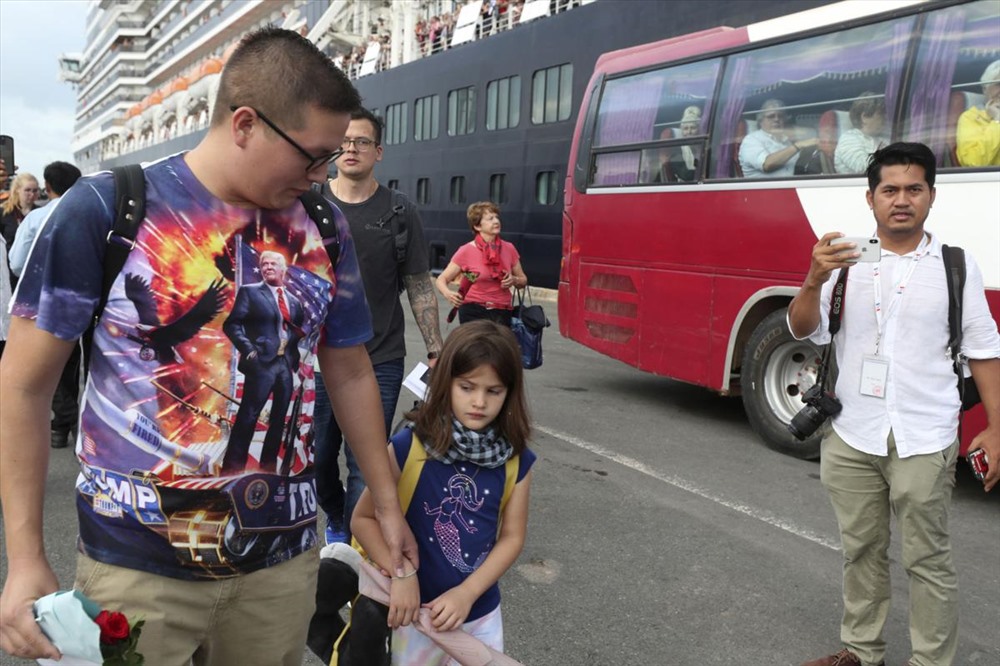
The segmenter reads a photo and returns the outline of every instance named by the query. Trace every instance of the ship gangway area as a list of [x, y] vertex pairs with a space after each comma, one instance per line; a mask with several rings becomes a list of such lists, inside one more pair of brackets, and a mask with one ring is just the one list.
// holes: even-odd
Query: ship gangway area
[[[538, 460], [534, 468], [527, 542], [519, 560], [501, 581], [507, 652], [527, 666], [732, 666], [736, 664], [798, 664], [839, 647], [841, 567], [837, 525], [828, 498], [818, 479], [819, 464], [775, 453], [760, 443], [748, 426], [739, 401], [640, 372], [559, 337], [555, 309], [545, 308], [554, 325], [545, 336], [545, 365], [526, 373]], [[986, 495], [960, 462], [951, 515], [952, 545], [960, 580], [960, 637], [956, 665], [1000, 664], [996, 623], [1000, 584], [997, 560], [999, 494]], [[45, 503], [45, 535], [51, 561], [63, 585], [72, 582], [77, 528], [72, 487], [78, 470], [71, 450], [53, 452]], [[887, 664], [904, 664], [909, 657], [907, 586], [898, 540], [890, 548], [893, 601], [886, 626]], [[407, 323], [408, 369], [418, 361], [424, 346], [412, 318]], [[397, 418], [414, 398], [404, 390]], [[310, 656], [302, 663], [317, 666], [322, 662]]]

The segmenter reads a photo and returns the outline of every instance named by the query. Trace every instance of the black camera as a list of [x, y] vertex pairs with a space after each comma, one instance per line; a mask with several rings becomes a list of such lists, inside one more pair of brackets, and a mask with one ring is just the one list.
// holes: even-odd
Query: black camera
[[802, 401], [807, 405], [801, 411], [796, 414], [788, 425], [788, 429], [798, 440], [804, 440], [811, 436], [828, 418], [835, 416], [842, 411], [842, 404], [832, 393], [823, 391], [820, 384], [815, 384], [802, 395]]

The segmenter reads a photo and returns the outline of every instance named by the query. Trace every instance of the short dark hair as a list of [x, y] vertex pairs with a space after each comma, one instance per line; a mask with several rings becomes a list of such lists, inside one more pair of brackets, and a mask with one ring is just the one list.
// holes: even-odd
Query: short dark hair
[[850, 109], [849, 114], [850, 120], [854, 128], [860, 129], [862, 124], [862, 116], [866, 116], [870, 117], [880, 113], [884, 116], [886, 112], [886, 108], [884, 98], [873, 92], [863, 92], [859, 98], [855, 100]]
[[470, 205], [467, 210], [467, 220], [471, 231], [475, 234], [477, 233], [476, 227], [481, 221], [487, 212], [491, 212], [498, 216], [500, 215], [500, 207], [491, 201], [480, 201]]
[[310, 41], [296, 32], [271, 26], [249, 33], [244, 36], [223, 69], [212, 119], [213, 126], [224, 122], [230, 116], [230, 106], [250, 106], [261, 111], [282, 128], [300, 129], [304, 122], [304, 110], [311, 105], [336, 113], [351, 113], [361, 106], [360, 95], [346, 75]]
[[883, 166], [906, 165], [917, 165], [923, 167], [925, 174], [925, 179], [929, 187], [934, 188], [936, 176], [936, 157], [929, 147], [921, 143], [913, 142], [896, 142], [876, 151], [871, 156], [866, 172], [870, 191], [874, 192], [881, 181], [881, 172]]
[[374, 139], [377, 145], [381, 145], [383, 134], [383, 124], [382, 120], [367, 108], [361, 107], [351, 113], [351, 120], [365, 120], [371, 123], [374, 129]]
[[75, 165], [62, 161], [57, 161], [49, 164], [44, 168], [43, 177], [46, 184], [56, 196], [62, 196], [81, 176], [81, 172]]
[[504, 404], [493, 424], [512, 446], [517, 455], [526, 448], [531, 432], [530, 419], [525, 391], [520, 347], [511, 329], [487, 320], [478, 320], [461, 325], [448, 335], [435, 368], [431, 375], [426, 399], [418, 408], [404, 415], [413, 422], [415, 432], [429, 450], [440, 455], [446, 452], [452, 444], [452, 421], [451, 386], [454, 379], [474, 371], [482, 365], [488, 365], [492, 367], [507, 390]]

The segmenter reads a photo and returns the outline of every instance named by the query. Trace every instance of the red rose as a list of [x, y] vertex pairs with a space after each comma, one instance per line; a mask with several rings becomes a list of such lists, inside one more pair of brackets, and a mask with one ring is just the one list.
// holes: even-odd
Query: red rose
[[113, 644], [129, 637], [130, 629], [126, 616], [122, 613], [116, 612], [101, 611], [95, 619], [95, 623], [100, 627], [100, 642], [104, 644]]

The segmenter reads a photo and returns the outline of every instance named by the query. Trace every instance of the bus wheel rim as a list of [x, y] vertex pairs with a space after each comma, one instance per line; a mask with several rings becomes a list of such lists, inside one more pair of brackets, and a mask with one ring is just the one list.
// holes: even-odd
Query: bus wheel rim
[[779, 346], [771, 356], [766, 369], [765, 384], [765, 394], [770, 407], [777, 417], [787, 424], [804, 406], [800, 396], [816, 383], [820, 360], [817, 356], [814, 348], [804, 342], [792, 341]]

